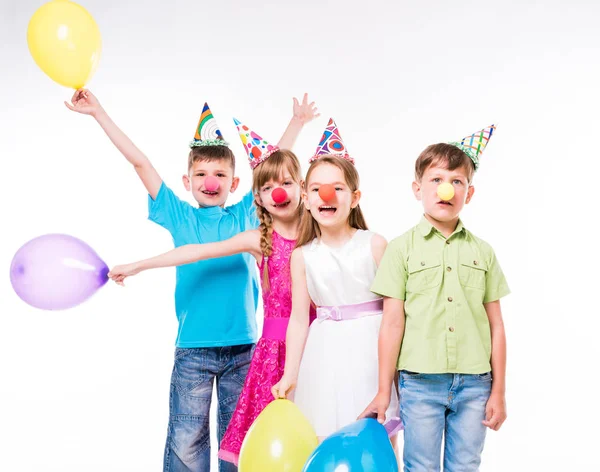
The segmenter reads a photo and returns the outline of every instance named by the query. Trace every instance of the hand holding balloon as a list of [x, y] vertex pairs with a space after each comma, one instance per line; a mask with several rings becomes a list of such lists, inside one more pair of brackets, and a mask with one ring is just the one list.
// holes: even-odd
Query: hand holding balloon
[[290, 379], [284, 375], [279, 382], [278, 382], [272, 387], [271, 392], [275, 399], [287, 398], [296, 386], [296, 381]]
[[124, 281], [128, 276], [132, 276], [137, 274], [143, 270], [137, 263], [130, 263], [132, 264], [119, 265], [115, 266], [108, 274], [109, 278], [119, 285], [124, 286]]
[[385, 423], [386, 416], [386, 412], [389, 406], [390, 402], [390, 395], [383, 393], [378, 393], [373, 400], [367, 407], [359, 416], [358, 419], [367, 418], [372, 418], [377, 420], [381, 424]]
[[77, 89], [73, 95], [71, 100], [71, 104], [65, 101], [65, 105], [71, 110], [85, 115], [96, 116], [102, 109], [102, 108], [97, 98], [87, 89]]

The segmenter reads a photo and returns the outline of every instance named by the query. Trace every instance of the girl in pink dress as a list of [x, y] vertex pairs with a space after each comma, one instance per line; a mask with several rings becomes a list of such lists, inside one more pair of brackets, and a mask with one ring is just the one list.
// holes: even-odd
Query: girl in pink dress
[[[209, 258], [228, 256], [243, 252], [249, 252], [256, 258], [261, 277], [264, 307], [264, 322], [262, 336], [257, 342], [246, 380], [235, 411], [220, 445], [219, 458], [237, 464], [241, 445], [248, 430], [256, 418], [273, 399], [271, 388], [283, 375], [285, 360], [285, 338], [291, 311], [290, 257], [296, 243], [301, 210], [300, 198], [302, 181], [301, 169], [298, 159], [292, 152], [270, 145], [241, 123], [236, 122], [253, 168], [253, 188], [260, 227], [256, 230], [246, 231], [224, 241], [214, 243], [185, 245], [158, 256], [135, 263], [114, 267], [108, 276], [121, 285], [126, 277], [148, 269], [186, 264]], [[257, 139], [264, 143], [267, 151], [257, 156], [259, 150], [248, 148], [246, 144]], [[244, 140], [246, 131], [249, 139]]]

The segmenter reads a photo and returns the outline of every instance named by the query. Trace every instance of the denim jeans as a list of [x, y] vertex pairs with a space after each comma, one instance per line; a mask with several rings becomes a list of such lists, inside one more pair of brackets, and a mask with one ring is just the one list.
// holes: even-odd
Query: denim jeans
[[[214, 381], [216, 378], [218, 405], [217, 417], [218, 423], [218, 439], [220, 443], [234, 411], [249, 368], [254, 344], [234, 346], [205, 348], [177, 348], [171, 382], [170, 395], [170, 417], [164, 457], [164, 472], [210, 472], [210, 436], [209, 415]], [[219, 472], [234, 472], [238, 469], [231, 463], [219, 461]]]
[[486, 432], [486, 427], [481, 423], [485, 418], [485, 408], [491, 392], [492, 377], [490, 373], [472, 375], [460, 374], [423, 374], [400, 371], [401, 418], [404, 424], [404, 452], [403, 456], [405, 472], [440, 472], [440, 459], [443, 436], [444, 444], [443, 471], [448, 472], [475, 472], [479, 470]]

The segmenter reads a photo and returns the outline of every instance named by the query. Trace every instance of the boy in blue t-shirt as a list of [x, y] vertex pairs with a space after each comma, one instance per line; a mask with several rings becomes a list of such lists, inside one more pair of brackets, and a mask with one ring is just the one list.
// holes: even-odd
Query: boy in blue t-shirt
[[[170, 418], [164, 458], [164, 471], [210, 472], [210, 441], [209, 414], [214, 381], [216, 377], [218, 401], [218, 438], [220, 442], [233, 413], [248, 370], [256, 337], [256, 312], [258, 296], [258, 284], [254, 259], [247, 253], [177, 267], [175, 299], [177, 317], [179, 324], [170, 396]], [[71, 102], [65, 104], [70, 110], [93, 116], [119, 150], [134, 167], [149, 194], [149, 218], [171, 232], [175, 246], [214, 242], [228, 239], [241, 232], [256, 228], [259, 223], [255, 214], [253, 193], [249, 191], [238, 204], [225, 207], [227, 196], [238, 188], [239, 180], [235, 175], [235, 157], [224, 140], [209, 107], [205, 103], [188, 158], [188, 172], [183, 177], [183, 184], [198, 203], [197, 208], [181, 200], [165, 184], [148, 159], [114, 123], [90, 91], [82, 89], [76, 91]], [[294, 98], [294, 115], [279, 143], [280, 148], [291, 148], [303, 125], [317, 116], [313, 103], [308, 104], [306, 94], [301, 104]], [[225, 472], [238, 470], [233, 464], [219, 460], [219, 471]]]

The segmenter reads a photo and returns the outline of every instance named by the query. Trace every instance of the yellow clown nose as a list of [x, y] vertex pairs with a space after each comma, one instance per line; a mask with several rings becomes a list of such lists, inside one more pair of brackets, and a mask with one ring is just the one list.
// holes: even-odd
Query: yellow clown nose
[[454, 187], [449, 183], [443, 183], [438, 186], [437, 190], [437, 194], [441, 200], [446, 201], [448, 201], [452, 199], [455, 193], [454, 191]]

